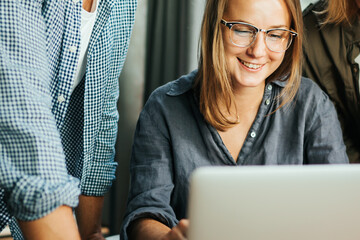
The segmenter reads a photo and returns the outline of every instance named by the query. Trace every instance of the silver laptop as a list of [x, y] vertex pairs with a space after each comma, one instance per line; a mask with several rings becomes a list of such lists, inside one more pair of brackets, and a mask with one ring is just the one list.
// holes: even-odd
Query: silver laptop
[[300, 240], [360, 240], [360, 165], [312, 165], [310, 166], [263, 166], [241, 167], [211, 167], [201, 168], [195, 171], [191, 179], [188, 214], [190, 222], [188, 240]]

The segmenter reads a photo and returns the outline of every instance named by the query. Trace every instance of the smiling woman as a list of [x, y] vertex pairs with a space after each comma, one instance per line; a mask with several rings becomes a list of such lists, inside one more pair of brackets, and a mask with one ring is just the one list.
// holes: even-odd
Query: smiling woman
[[[200, 109], [205, 119], [218, 130], [221, 137], [234, 159], [236, 159], [256, 116], [263, 97], [265, 84], [284, 77], [288, 83], [281, 91], [278, 97], [282, 96], [280, 104], [275, 110], [291, 101], [298, 89], [300, 82], [302, 31], [301, 9], [298, 1], [268, 0], [257, 0], [250, 4], [246, 1], [231, 0], [223, 1], [224, 5], [219, 5], [223, 14], [219, 14], [216, 19], [205, 11], [204, 20], [212, 24], [211, 28], [202, 28], [202, 49], [198, 75], [195, 81], [196, 87], [200, 93]], [[246, 25], [250, 39], [242, 44], [238, 38], [234, 38], [234, 30], [239, 29], [239, 22]], [[273, 41], [270, 46], [277, 49], [269, 49], [270, 35], [276, 31], [286, 32], [288, 37], [277, 42]], [[229, 27], [228, 23], [226, 27], [226, 21], [234, 23]], [[297, 36], [293, 43], [292, 40], [293, 36]], [[208, 1], [207, 8], [212, 2]]]
[[[202, 55], [200, 61], [199, 73], [196, 84], [201, 85], [200, 107], [206, 119], [213, 125], [219, 129], [223, 130], [237, 123], [234, 119], [229, 116], [224, 116], [224, 112], [235, 115], [237, 120], [239, 107], [234, 102], [234, 94], [241, 89], [239, 88], [243, 84], [257, 88], [262, 93], [265, 83], [285, 75], [289, 74], [288, 80], [290, 84], [286, 85], [282, 92], [283, 100], [280, 106], [284, 105], [294, 97], [300, 82], [302, 31], [301, 9], [298, 1], [255, 1], [252, 5], [245, 2], [228, 0], [226, 9], [223, 5], [224, 16], [218, 15], [216, 19], [207, 19], [208, 22], [212, 24], [212, 29], [202, 28]], [[252, 44], [247, 46], [242, 47], [233, 43], [232, 30], [219, 25], [223, 18], [227, 21], [239, 21], [262, 28], [267, 30], [275, 28], [279, 28], [283, 30], [293, 30], [298, 33], [296, 38], [292, 44], [292, 35], [286, 41], [286, 48], [275, 51], [270, 50], [266, 45], [268, 34], [257, 33], [253, 35]], [[226, 111], [218, 108], [219, 102], [223, 102]], [[257, 69], [249, 68], [249, 64], [261, 66]], [[214, 94], [206, 94], [210, 91], [218, 91]], [[204, 15], [204, 19], [213, 17]], [[205, 42], [204, 39], [210, 39], [209, 43]], [[217, 58], [213, 54], [218, 54], [221, 56]], [[216, 88], [215, 85], [220, 85], [222, 88]], [[217, 41], [222, 44], [214, 45]], [[209, 78], [204, 82], [202, 78]], [[212, 33], [214, 28], [216, 34]], [[289, 51], [284, 51], [289, 47]], [[216, 46], [216, 52], [213, 51]], [[223, 33], [221, 37], [219, 33]]]
[[285, 164], [323, 164], [348, 162], [339, 124], [334, 107], [328, 97], [309, 79], [301, 78], [302, 28], [301, 6], [298, 0], [208, 0], [205, 7], [201, 33], [201, 47], [198, 70], [186, 75], [155, 90], [150, 97], [140, 115], [135, 133], [130, 170], [131, 184], [126, 214], [121, 232], [121, 239], [186, 239], [188, 224], [186, 218], [189, 177], [196, 168], [204, 166], [276, 165]]

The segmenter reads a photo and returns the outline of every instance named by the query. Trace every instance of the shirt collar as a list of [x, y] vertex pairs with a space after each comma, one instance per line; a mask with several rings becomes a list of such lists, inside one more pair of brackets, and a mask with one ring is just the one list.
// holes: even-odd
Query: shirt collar
[[344, 29], [345, 36], [346, 42], [346, 44], [353, 44], [359, 42], [360, 42], [360, 21], [357, 17], [356, 20], [350, 25], [352, 26], [345, 26]]
[[194, 80], [197, 74], [198, 70], [195, 70], [190, 73], [190, 74], [182, 76], [180, 78], [173, 82], [170, 89], [167, 93], [167, 95], [172, 96], [177, 96], [182, 94], [190, 90], [193, 86]]
[[271, 82], [271, 83], [276, 85], [282, 88], [284, 88], [288, 82], [288, 74], [287, 74], [283, 76]]

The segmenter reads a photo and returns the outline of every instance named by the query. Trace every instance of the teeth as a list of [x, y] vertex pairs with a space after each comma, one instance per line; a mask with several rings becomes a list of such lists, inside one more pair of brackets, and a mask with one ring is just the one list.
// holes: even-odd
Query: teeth
[[246, 62], [245, 62], [241, 60], [241, 63], [245, 65], [247, 67], [253, 69], [257, 69], [261, 67], [263, 65], [254, 64]]

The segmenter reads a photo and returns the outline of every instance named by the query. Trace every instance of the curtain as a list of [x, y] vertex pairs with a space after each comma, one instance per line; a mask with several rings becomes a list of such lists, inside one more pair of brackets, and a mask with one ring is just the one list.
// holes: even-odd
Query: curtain
[[176, 79], [180, 76], [187, 73], [188, 69], [188, 51], [190, 30], [189, 26], [190, 22], [189, 0], [173, 1], [175, 0], [149, 0], [148, 5], [147, 30], [146, 59], [146, 72], [145, 79], [144, 104], [154, 89], [168, 82]]

